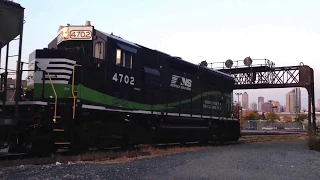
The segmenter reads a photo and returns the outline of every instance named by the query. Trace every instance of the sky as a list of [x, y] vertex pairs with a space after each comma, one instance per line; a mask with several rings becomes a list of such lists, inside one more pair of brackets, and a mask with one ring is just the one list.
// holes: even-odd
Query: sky
[[[292, 66], [297, 65], [301, 62], [313, 68], [315, 73], [315, 85], [316, 99], [320, 98], [320, 60], [319, 50], [320, 35], [319, 12], [320, 0], [306, 0], [302, 1], [294, 0], [177, 0], [83, 0], [14, 0], [25, 8], [25, 18], [26, 22], [24, 32], [22, 61], [28, 62], [29, 54], [35, 50], [47, 47], [48, 43], [56, 37], [59, 25], [65, 25], [69, 23], [73, 25], [84, 25], [86, 20], [90, 20], [96, 29], [109, 33], [113, 32], [115, 35], [119, 35], [123, 38], [150, 48], [159, 50], [172, 55], [181, 57], [190, 62], [197, 64], [203, 60], [210, 62], [223, 62], [228, 59], [239, 60], [249, 56], [253, 59], [269, 59], [274, 62], [276, 66]], [[275, 89], [243, 90], [234, 92], [249, 92], [249, 102], [257, 102], [257, 97], [261, 95], [267, 100], [279, 100], [281, 105], [285, 105], [285, 95], [290, 89]], [[302, 88], [302, 106], [307, 108], [307, 91]], [[10, 54], [18, 54], [17, 42], [12, 42]], [[9, 68], [15, 69], [15, 63], [10, 63]], [[4, 59], [5, 50], [1, 53]], [[4, 60], [0, 66], [4, 67]]]

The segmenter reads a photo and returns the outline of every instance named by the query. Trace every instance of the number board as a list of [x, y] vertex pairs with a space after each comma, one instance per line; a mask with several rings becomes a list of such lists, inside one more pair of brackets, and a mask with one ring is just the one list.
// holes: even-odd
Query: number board
[[80, 39], [91, 40], [92, 38], [92, 31], [88, 30], [71, 30], [70, 33], [70, 39], [74, 40], [76, 39]]
[[58, 33], [57, 40], [57, 44], [59, 44], [64, 41], [73, 40], [92, 40], [93, 38], [93, 27], [91, 26], [65, 26], [65, 27], [60, 29]]

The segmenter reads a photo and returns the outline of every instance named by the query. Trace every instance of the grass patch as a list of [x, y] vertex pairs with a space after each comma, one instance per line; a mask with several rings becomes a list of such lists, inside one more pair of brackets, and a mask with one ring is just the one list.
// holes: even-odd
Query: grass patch
[[296, 135], [271, 135], [263, 136], [265, 135], [257, 136], [245, 136], [241, 138], [240, 137], [240, 141], [247, 143], [265, 142], [272, 141], [281, 141], [298, 140], [304, 140], [308, 139], [308, 135], [306, 134], [300, 134]]
[[139, 150], [139, 154], [135, 156], [130, 156], [130, 154], [127, 154], [118, 158], [111, 159], [108, 157], [100, 159], [95, 159], [87, 161], [80, 161], [78, 162], [93, 163], [107, 164], [120, 163], [124, 163], [133, 161], [146, 158], [151, 158], [155, 157], [168, 155], [186, 152], [195, 151], [201, 150], [204, 149], [212, 148], [212, 146], [192, 146], [190, 147], [174, 147], [164, 148], [150, 147], [146, 147], [142, 148]]

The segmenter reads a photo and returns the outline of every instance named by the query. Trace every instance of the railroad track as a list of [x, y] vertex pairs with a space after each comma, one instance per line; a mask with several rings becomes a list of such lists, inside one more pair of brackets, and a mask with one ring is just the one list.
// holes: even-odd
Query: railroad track
[[[0, 168], [6, 166], [11, 166], [15, 164], [15, 161], [21, 161], [20, 165], [23, 164], [24, 160], [29, 159], [35, 159], [35, 161], [38, 159], [45, 159], [45, 161], [50, 161], [47, 159], [52, 159], [51, 163], [55, 163], [54, 161], [59, 159], [67, 159], [70, 157], [82, 156], [86, 154], [100, 154], [98, 153], [111, 154], [116, 158], [117, 154], [120, 156], [123, 154], [134, 157], [135, 156], [144, 156], [146, 155], [143, 149], [152, 148], [163, 150], [166, 150], [176, 148], [190, 148], [194, 147], [198, 148], [203, 147], [216, 147], [230, 145], [237, 145], [242, 144], [247, 142], [245, 138], [254, 137], [276, 135], [294, 135], [298, 133], [266, 133], [244, 133], [240, 139], [235, 142], [228, 142], [222, 145], [217, 143], [211, 142], [207, 144], [202, 144], [198, 142], [189, 142], [184, 144], [178, 143], [155, 144], [149, 145], [138, 145], [131, 148], [125, 149], [120, 147], [116, 147], [101, 149], [90, 149], [87, 151], [80, 153], [75, 153], [65, 149], [60, 149], [55, 153], [44, 156], [32, 156], [22, 153], [0, 154]], [[33, 163], [31, 162], [26, 164], [40, 164], [38, 163]], [[107, 158], [109, 157], [104, 157]]]
[[7, 160], [15, 160], [21, 158], [25, 156], [25, 153], [11, 153], [7, 154], [0, 154], [0, 161]]
[[[23, 153], [0, 155], [0, 168], [3, 167], [9, 166], [22, 165], [25, 161], [27, 165], [28, 164], [42, 164], [37, 162], [44, 160], [45, 163], [48, 159], [52, 159], [51, 163], [55, 163], [55, 159], [68, 159], [68, 157], [84, 156], [86, 154], [97, 154], [101, 153], [108, 154], [112, 154], [111, 159], [116, 158], [117, 154], [119, 157], [123, 154], [127, 154], [125, 155], [131, 157], [140, 156], [144, 156], [149, 155], [143, 151], [144, 149], [153, 148], [161, 150], [167, 150], [175, 148], [190, 148], [197, 147], [195, 148], [208, 147], [212, 147], [228, 145], [234, 145], [244, 143], [240, 140], [237, 142], [228, 142], [222, 145], [216, 143], [210, 142], [207, 144], [201, 144], [198, 142], [189, 142], [184, 144], [176, 143], [161, 144], [145, 145], [139, 145], [131, 148], [125, 149], [118, 147], [109, 148], [103, 149], [91, 149], [85, 152], [79, 153], [74, 153], [70, 151], [64, 149], [60, 149], [56, 152], [52, 154], [44, 156], [31, 156]], [[31, 161], [34, 160], [34, 163]], [[20, 163], [16, 161], [22, 162]], [[104, 157], [107, 158], [109, 157]]]

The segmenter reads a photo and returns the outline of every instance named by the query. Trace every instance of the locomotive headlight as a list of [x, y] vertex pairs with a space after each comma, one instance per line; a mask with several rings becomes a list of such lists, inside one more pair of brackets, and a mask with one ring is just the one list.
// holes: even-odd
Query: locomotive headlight
[[68, 39], [68, 30], [65, 26], [62, 30], [62, 35], [63, 39]]

